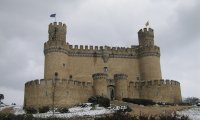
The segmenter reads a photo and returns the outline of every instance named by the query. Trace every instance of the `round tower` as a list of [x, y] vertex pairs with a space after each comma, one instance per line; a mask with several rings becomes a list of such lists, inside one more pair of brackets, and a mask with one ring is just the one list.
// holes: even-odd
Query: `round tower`
[[107, 80], [108, 74], [106, 73], [97, 73], [92, 75], [93, 79], [93, 83], [94, 95], [100, 96], [107, 97]]
[[138, 34], [139, 42], [139, 46], [138, 51], [140, 67], [140, 74], [141, 80], [156, 80], [162, 79], [160, 63], [160, 48], [154, 45], [154, 33], [153, 29], [149, 28], [145, 28], [140, 30], [139, 30]]
[[45, 62], [44, 71], [44, 76], [45, 80], [53, 79], [56, 72], [58, 78], [69, 78], [67, 77], [67, 73], [68, 63], [67, 65], [68, 57], [66, 53], [65, 55], [66, 41], [66, 32], [67, 28], [66, 25], [60, 22], [59, 23], [55, 22], [54, 23], [50, 23], [49, 26], [48, 32], [49, 34], [49, 38], [47, 42], [45, 42], [44, 47]]
[[127, 98], [128, 96], [128, 85], [127, 80], [128, 76], [125, 74], [116, 74], [114, 75], [115, 85], [115, 98], [118, 100], [122, 100], [122, 98]]

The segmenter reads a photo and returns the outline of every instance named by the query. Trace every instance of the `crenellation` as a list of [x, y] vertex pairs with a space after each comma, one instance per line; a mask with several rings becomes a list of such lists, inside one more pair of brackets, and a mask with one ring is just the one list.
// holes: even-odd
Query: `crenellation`
[[93, 50], [93, 46], [90, 46], [90, 50]]
[[78, 50], [78, 45], [75, 45], [74, 48], [76, 50]]
[[85, 48], [85, 50], [88, 50], [88, 45], [86, 45]]
[[80, 45], [80, 50], [83, 50], [83, 45]]
[[95, 46], [95, 50], [98, 50], [98, 46]]

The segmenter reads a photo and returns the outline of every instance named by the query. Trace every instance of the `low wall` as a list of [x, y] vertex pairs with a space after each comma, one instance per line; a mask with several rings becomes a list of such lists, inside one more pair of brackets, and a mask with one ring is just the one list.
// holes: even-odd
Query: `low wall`
[[[144, 99], [151, 99], [157, 102], [161, 102], [178, 103], [182, 101], [180, 86], [180, 83], [174, 80], [147, 80], [145, 81], [141, 81], [129, 83], [131, 89], [135, 89], [139, 91], [139, 98]], [[137, 99], [137, 96], [136, 97]]]
[[50, 80], [46, 80], [40, 79], [42, 80], [36, 80], [27, 82], [25, 85], [25, 94], [24, 105], [27, 107], [33, 106], [34, 107], [48, 106], [52, 106], [53, 102], [53, 95], [54, 97], [54, 102], [55, 106], [70, 106], [78, 103], [87, 102], [88, 98], [93, 95], [92, 86], [93, 85], [89, 82], [82, 82], [73, 80], [59, 79], [53, 80], [55, 81]]

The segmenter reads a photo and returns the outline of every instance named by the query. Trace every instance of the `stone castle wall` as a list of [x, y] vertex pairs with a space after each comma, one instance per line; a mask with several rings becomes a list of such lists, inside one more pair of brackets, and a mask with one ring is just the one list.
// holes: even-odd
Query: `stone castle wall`
[[92, 84], [93, 83], [87, 82], [83, 82], [72, 80], [60, 79], [56, 79], [54, 83], [52, 80], [47, 80], [41, 79], [43, 80], [38, 80], [30, 81], [25, 84], [25, 98], [24, 102], [25, 106], [39, 107], [44, 106], [52, 106], [53, 102], [53, 93], [54, 91], [55, 101], [54, 99], [55, 106], [60, 106], [64, 107], [65, 106], [69, 106], [80, 103], [85, 102], [87, 102], [88, 98], [93, 95]]
[[166, 80], [160, 79], [162, 80], [148, 80], [136, 82], [133, 82], [129, 83], [130, 87], [130, 88], [139, 90], [138, 91], [139, 95], [137, 96], [136, 97], [144, 99], [151, 99], [157, 102], [161, 102], [176, 103], [180, 103], [178, 102], [182, 101], [180, 86], [180, 83], [176, 81], [172, 80]]

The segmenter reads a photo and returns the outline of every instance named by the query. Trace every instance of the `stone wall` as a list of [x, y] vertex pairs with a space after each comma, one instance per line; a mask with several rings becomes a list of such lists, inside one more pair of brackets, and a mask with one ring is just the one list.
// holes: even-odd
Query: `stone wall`
[[73, 80], [57, 79], [56, 79], [54, 83], [52, 80], [38, 80], [30, 81], [25, 84], [25, 94], [24, 105], [27, 106], [39, 107], [44, 106], [52, 106], [53, 102], [53, 93], [54, 91], [55, 101], [54, 99], [55, 106], [60, 106], [64, 107], [65, 106], [69, 106], [80, 103], [87, 102], [88, 98], [92, 96], [93, 96], [92, 83], [88, 82], [82, 82]]
[[147, 81], [142, 81], [131, 83], [135, 86], [134, 87], [138, 89], [139, 93], [139, 98], [146, 99], [151, 99], [158, 102], [163, 102], [176, 103], [180, 103], [182, 100], [180, 87], [180, 83], [176, 81], [172, 80], [145, 80]]

